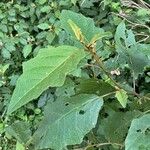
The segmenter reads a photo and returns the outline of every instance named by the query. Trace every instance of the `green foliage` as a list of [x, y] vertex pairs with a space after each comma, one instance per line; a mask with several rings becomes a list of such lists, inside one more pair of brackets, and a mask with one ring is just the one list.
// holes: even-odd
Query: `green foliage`
[[147, 114], [137, 119], [134, 119], [131, 124], [131, 126], [129, 130], [128, 134], [125, 141], [125, 149], [128, 150], [132, 149], [135, 150], [146, 150], [150, 149], [150, 145], [149, 141], [150, 137], [150, 114]]
[[107, 150], [150, 150], [149, 139], [150, 85], [150, 29], [149, 25], [150, 19], [150, 6], [148, 0], [129, 1], [105, 0], [27, 0], [6, 1], [2, 0], [0, 4], [0, 109], [0, 149], [5, 150], [23, 150], [27, 149], [32, 150], [49, 149], [60, 150], [64, 149], [69, 150], [79, 149], [94, 150], [100, 149]]

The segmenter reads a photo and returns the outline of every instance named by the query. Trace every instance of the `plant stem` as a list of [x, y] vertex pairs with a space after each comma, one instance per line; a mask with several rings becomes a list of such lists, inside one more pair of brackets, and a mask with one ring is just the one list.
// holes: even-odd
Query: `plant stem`
[[[90, 52], [90, 53], [96, 62], [99, 67], [112, 82], [115, 86], [116, 90], [124, 89], [123, 90], [125, 89], [119, 85], [111, 76], [109, 72], [107, 72], [106, 68], [105, 68], [103, 63], [101, 59], [97, 54], [96, 52], [95, 45], [94, 46], [95, 42], [92, 46], [92, 44], [88, 45], [81, 41], [80, 41], [81, 43], [84, 47], [86, 51]], [[142, 99], [143, 98], [148, 99], [146, 100], [150, 100], [150, 98], [146, 96], [141, 96], [140, 94], [136, 93], [135, 88], [135, 79], [133, 79], [134, 89], [133, 91], [129, 91], [125, 90], [128, 94], [133, 95], [137, 97]]]
[[103, 63], [101, 59], [97, 54], [95, 48], [95, 47], [86, 46], [85, 44], [86, 49], [90, 52], [92, 56], [101, 69], [108, 77], [114, 84], [115, 85], [117, 90], [120, 89], [122, 89], [122, 87], [114, 80], [113, 79], [109, 73], [110, 72], [107, 72], [106, 68], [105, 68]]
[[87, 149], [95, 147], [98, 148], [102, 146], [113, 145], [115, 145], [121, 147], [121, 149], [125, 146], [123, 144], [115, 143], [107, 142], [109, 143], [101, 143], [97, 144], [89, 145], [83, 148], [78, 148], [73, 150], [87, 150]]

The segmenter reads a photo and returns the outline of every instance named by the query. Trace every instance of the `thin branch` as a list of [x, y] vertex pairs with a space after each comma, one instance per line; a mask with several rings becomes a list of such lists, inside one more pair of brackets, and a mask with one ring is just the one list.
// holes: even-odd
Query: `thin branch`
[[142, 0], [140, 0], [141, 3], [145, 8], [149, 9], [150, 5], [149, 4]]
[[141, 34], [139, 33], [140, 34], [135, 34], [135, 36], [142, 36], [146, 37], [142, 39], [138, 41], [136, 42], [138, 43], [145, 42], [146, 40], [150, 38], [150, 36], [148, 35]]
[[121, 147], [121, 150], [124, 146], [125, 145], [118, 143], [113, 143], [110, 142], [106, 143], [101, 143], [97, 144], [89, 145], [83, 148], [78, 148], [73, 150], [86, 150], [90, 148], [96, 147], [97, 148], [104, 146], [111, 145], [115, 145]]
[[150, 30], [150, 26], [149, 28], [147, 25], [135, 23], [129, 20], [123, 15], [114, 13], [115, 12], [110, 12], [113, 14], [124, 19], [125, 20], [129, 23], [133, 25], [134, 25], [134, 27], [140, 26], [141, 27], [148, 28], [146, 29]]

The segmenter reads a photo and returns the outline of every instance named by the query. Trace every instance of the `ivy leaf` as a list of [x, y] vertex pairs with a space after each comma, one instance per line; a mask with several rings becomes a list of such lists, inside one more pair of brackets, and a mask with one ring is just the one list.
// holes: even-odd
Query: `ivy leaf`
[[37, 147], [37, 149], [50, 148], [60, 150], [64, 148], [68, 145], [80, 144], [82, 142], [83, 138], [91, 129], [95, 127], [97, 120], [99, 112], [103, 104], [103, 102], [102, 98], [98, 97], [99, 96], [85, 94], [81, 94], [73, 97], [67, 98], [69, 97], [59, 97], [56, 101], [50, 102], [48, 104], [45, 109], [45, 115], [44, 119], [38, 129], [33, 136], [35, 140], [35, 144]]
[[57, 87], [62, 86], [65, 80], [65, 76], [70, 72], [74, 70], [79, 62], [84, 56], [84, 51], [75, 47], [69, 46], [61, 46], [56, 48], [52, 47], [42, 49], [36, 57], [23, 64], [23, 73], [20, 77], [17, 82], [17, 84], [8, 107], [8, 111], [7, 113], [9, 114], [13, 112], [30, 101], [37, 98], [40, 94], [50, 86], [53, 87]]
[[128, 97], [127, 92], [122, 89], [121, 89], [117, 91], [116, 90], [116, 95], [115, 96], [122, 106], [123, 107], [125, 108], [126, 106]]
[[63, 10], [60, 17], [61, 24], [64, 29], [70, 34], [71, 34], [72, 37], [76, 38], [74, 31], [73, 31], [71, 26], [70, 25], [68, 21], [71, 20], [72, 23], [73, 21], [73, 23], [78, 29], [79, 30], [80, 28], [80, 34], [81, 32], [85, 40], [87, 40], [88, 43], [90, 43], [90, 42], [95, 35], [104, 33], [104, 30], [100, 28], [95, 27], [94, 22], [91, 18], [87, 18], [81, 14], [78, 14], [74, 12], [67, 10]]
[[131, 126], [128, 132], [128, 134], [125, 141], [125, 150], [149, 150], [150, 148], [150, 114], [147, 114], [137, 119], [134, 119], [131, 124]]

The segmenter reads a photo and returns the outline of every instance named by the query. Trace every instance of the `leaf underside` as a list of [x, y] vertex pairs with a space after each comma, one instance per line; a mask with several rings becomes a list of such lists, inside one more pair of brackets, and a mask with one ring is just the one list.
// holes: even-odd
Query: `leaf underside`
[[84, 137], [91, 129], [95, 127], [97, 120], [99, 112], [103, 104], [103, 102], [102, 98], [98, 97], [99, 96], [85, 94], [81, 94], [70, 98], [66, 97], [62, 97], [57, 99], [56, 101], [48, 103], [45, 110], [45, 115], [44, 119], [40, 125], [38, 130], [35, 132], [34, 136], [35, 144], [37, 147], [37, 149], [44, 148], [51, 148], [55, 150], [60, 150], [64, 148], [68, 145], [80, 144], [82, 141]]
[[149, 150], [150, 148], [150, 114], [147, 114], [137, 119], [134, 119], [131, 124], [131, 126], [128, 132], [128, 134], [125, 141], [125, 150]]

